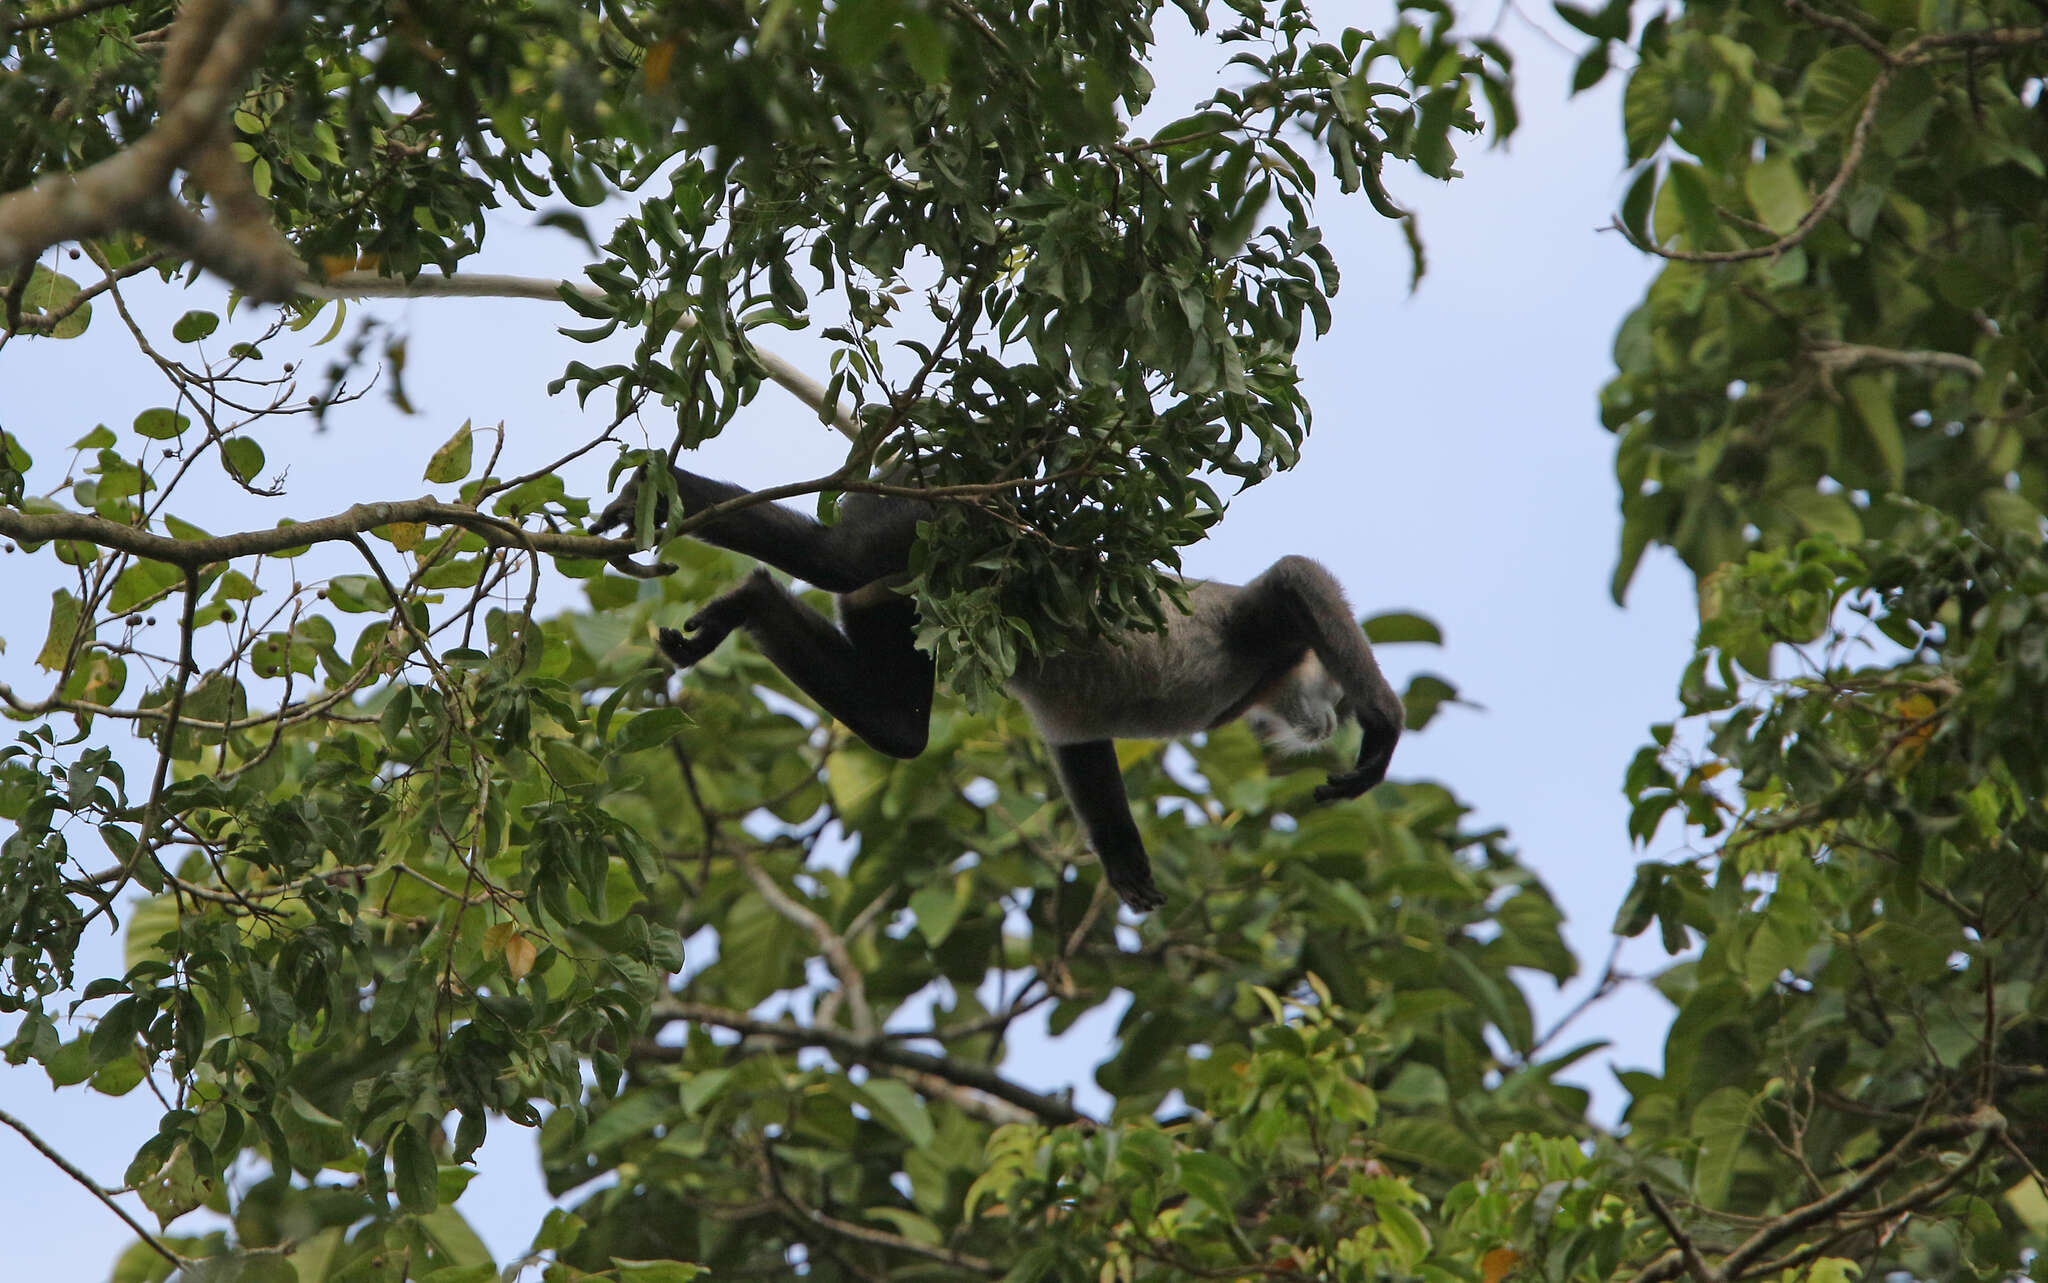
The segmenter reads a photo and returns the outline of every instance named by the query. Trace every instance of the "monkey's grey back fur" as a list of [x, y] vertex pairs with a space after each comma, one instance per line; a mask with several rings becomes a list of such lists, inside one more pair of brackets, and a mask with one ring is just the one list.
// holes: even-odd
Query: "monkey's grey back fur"
[[1165, 631], [1098, 638], [1091, 646], [1021, 664], [1009, 685], [1048, 742], [1058, 744], [1106, 738], [1166, 738], [1217, 725], [1259, 677], [1242, 658], [1214, 643], [1228, 600], [1239, 591], [1235, 586], [1204, 581], [1189, 584], [1189, 612], [1183, 615], [1168, 603]]

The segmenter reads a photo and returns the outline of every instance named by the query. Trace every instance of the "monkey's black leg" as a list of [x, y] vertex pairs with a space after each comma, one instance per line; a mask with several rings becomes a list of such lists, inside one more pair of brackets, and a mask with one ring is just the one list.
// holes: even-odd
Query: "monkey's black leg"
[[1362, 728], [1360, 753], [1353, 770], [1332, 776], [1314, 793], [1318, 802], [1360, 796], [1383, 779], [1406, 718], [1401, 701], [1383, 675], [1339, 585], [1324, 567], [1308, 557], [1286, 556], [1245, 586], [1231, 605], [1224, 632], [1226, 645], [1263, 655], [1308, 645], [1345, 692], [1345, 703]]
[[1166, 899], [1154, 883], [1143, 842], [1133, 819], [1112, 740], [1050, 746], [1062, 786], [1104, 868], [1105, 879], [1126, 905], [1141, 913], [1162, 906]]
[[[912, 500], [863, 495], [843, 506], [841, 520], [830, 527], [774, 503], [762, 502], [739, 508], [692, 531], [695, 536], [768, 564], [827, 591], [846, 592], [906, 570], [917, 523], [925, 514], [927, 506]], [[751, 494], [744, 488], [672, 467], [670, 472], [685, 515], [690, 517], [714, 505]], [[637, 500], [637, 479], [599, 515], [589, 528], [595, 534], [632, 521]], [[657, 524], [666, 524], [666, 513], [657, 512]]]
[[743, 586], [715, 600], [690, 621], [690, 634], [663, 630], [661, 647], [682, 666], [710, 652], [734, 627], [744, 628], [770, 660], [822, 709], [878, 751], [903, 759], [918, 756], [927, 744], [934, 685], [933, 661], [915, 648], [916, 612], [911, 601], [891, 595], [878, 602], [842, 602], [843, 630], [796, 599], [763, 572], [756, 572]]

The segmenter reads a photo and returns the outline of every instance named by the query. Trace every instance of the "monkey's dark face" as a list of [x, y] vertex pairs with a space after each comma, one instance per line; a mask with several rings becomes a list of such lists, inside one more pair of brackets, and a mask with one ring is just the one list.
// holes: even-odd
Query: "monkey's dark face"
[[1310, 752], [1333, 736], [1341, 723], [1343, 690], [1311, 651], [1267, 697], [1247, 710], [1244, 720], [1257, 736], [1283, 753], [1296, 754]]

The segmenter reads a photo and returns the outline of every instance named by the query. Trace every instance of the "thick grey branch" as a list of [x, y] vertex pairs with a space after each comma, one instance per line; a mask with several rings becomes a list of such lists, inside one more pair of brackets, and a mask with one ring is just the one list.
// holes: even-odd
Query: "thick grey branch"
[[[299, 270], [296, 255], [272, 226], [239, 167], [226, 152], [227, 115], [279, 20], [279, 0], [196, 0], [181, 11], [167, 51], [164, 102], [155, 127], [137, 142], [77, 173], [52, 174], [29, 188], [0, 197], [0, 272], [13, 272], [55, 244], [98, 236], [131, 227], [166, 237], [255, 298], [287, 298]], [[219, 223], [209, 225], [169, 196], [170, 177], [181, 164], [187, 166], [219, 207]]]

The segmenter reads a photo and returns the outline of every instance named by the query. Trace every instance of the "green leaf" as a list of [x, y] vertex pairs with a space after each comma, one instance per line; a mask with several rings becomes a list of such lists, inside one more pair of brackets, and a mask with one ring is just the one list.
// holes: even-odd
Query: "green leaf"
[[1838, 44], [1827, 50], [1807, 68], [1803, 93], [1800, 98], [1800, 115], [1805, 131], [1815, 135], [1846, 133], [1860, 114], [1880, 67], [1873, 54], [1853, 44]]
[[967, 886], [962, 880], [951, 880], [921, 888], [910, 897], [910, 907], [927, 942], [934, 946], [942, 944], [951, 933], [967, 905]]
[[1673, 109], [1670, 76], [1661, 64], [1645, 61], [1630, 74], [1623, 101], [1623, 115], [1628, 161], [1634, 163], [1649, 157], [1664, 141], [1668, 134]]
[[935, 1133], [934, 1126], [924, 1102], [908, 1085], [891, 1078], [871, 1076], [860, 1086], [861, 1093], [877, 1118], [916, 1148], [922, 1149], [932, 1143]]
[[635, 714], [623, 727], [613, 742], [614, 751], [624, 753], [642, 751], [663, 746], [690, 726], [690, 716], [680, 708], [668, 707], [651, 709]]
[[134, 431], [144, 437], [154, 439], [168, 439], [178, 437], [190, 427], [190, 419], [167, 408], [158, 407], [146, 410], [137, 415], [132, 425]]
[[1775, 232], [1782, 234], [1793, 230], [1811, 207], [1811, 202], [1790, 156], [1775, 152], [1748, 166], [1744, 174], [1744, 189], [1758, 218]]
[[237, 481], [244, 485], [254, 486], [265, 464], [265, 455], [260, 445], [249, 437], [237, 436], [224, 439], [220, 445], [220, 456], [225, 470]]
[[827, 757], [827, 782], [836, 806], [847, 813], [858, 813], [887, 783], [892, 769], [887, 761], [871, 751], [857, 748], [836, 750]]
[[706, 1266], [668, 1260], [635, 1260], [613, 1256], [608, 1259], [618, 1271], [622, 1283], [689, 1283], [707, 1272]]
[[423, 1130], [409, 1122], [398, 1127], [393, 1137], [390, 1149], [393, 1165], [394, 1185], [401, 1207], [410, 1212], [421, 1213], [431, 1211], [438, 1203], [435, 1160], [431, 1143]]
[[387, 744], [394, 743], [403, 732], [411, 715], [413, 704], [413, 688], [408, 684], [399, 684], [394, 690], [391, 697], [379, 719], [379, 730]]
[[497, 1277], [498, 1271], [495, 1263], [487, 1262], [467, 1265], [451, 1265], [429, 1271], [417, 1276], [418, 1283], [489, 1283]]
[[545, 1214], [542, 1224], [533, 1241], [532, 1252], [559, 1251], [571, 1247], [580, 1238], [587, 1224], [575, 1214], [558, 1207], [550, 1207]]
[[185, 312], [172, 327], [172, 336], [179, 342], [195, 342], [213, 334], [219, 326], [220, 319], [216, 313], [197, 310]]
[[368, 575], [339, 575], [329, 579], [325, 592], [327, 599], [338, 609], [348, 613], [387, 612], [393, 607], [380, 581]]
[[1978, 497], [1978, 504], [1993, 527], [2025, 537], [2038, 538], [2041, 532], [2042, 513], [2026, 497], [2001, 488], [1985, 489]]
[[1604, 78], [1610, 68], [1610, 57], [1607, 44], [1596, 46], [1581, 59], [1575, 68], [1570, 85], [1569, 91], [1573, 96], [1591, 88]]
[[1693, 1112], [1690, 1131], [1700, 1146], [1693, 1174], [1693, 1195], [1703, 1206], [1724, 1206], [1735, 1165], [1748, 1131], [1751, 1101], [1750, 1093], [1738, 1087], [1729, 1086], [1714, 1090]]
[[1402, 696], [1405, 713], [1405, 728], [1410, 731], [1419, 731], [1425, 728], [1444, 704], [1461, 702], [1456, 687], [1439, 677], [1425, 673], [1414, 676]]
[[1439, 646], [1443, 644], [1443, 637], [1439, 627], [1427, 617], [1412, 612], [1385, 612], [1367, 618], [1362, 625], [1368, 638], [1375, 645], [1406, 643], [1422, 643]]
[[1863, 538], [1862, 519], [1857, 509], [1844, 494], [1801, 489], [1777, 495], [1777, 502], [1794, 515], [1804, 530], [1813, 533], [1825, 533], [1833, 536], [1841, 543], [1854, 544]]
[[1888, 374], [1859, 374], [1846, 379], [1843, 386], [1883, 465], [1888, 485], [1896, 491], [1903, 485], [1905, 473], [1905, 452], [1904, 441], [1893, 404], [1894, 377]]
[[[28, 315], [53, 313], [72, 303], [82, 289], [76, 282], [67, 277], [37, 265], [32, 268], [29, 281], [20, 299], [24, 310]], [[78, 337], [88, 328], [91, 316], [91, 304], [83, 303], [47, 332], [50, 338], [67, 339]]]
[[138, 561], [132, 564], [117, 577], [108, 600], [108, 610], [116, 614], [126, 614], [147, 603], [153, 603], [173, 591], [184, 580], [183, 572], [176, 566], [164, 562]]

